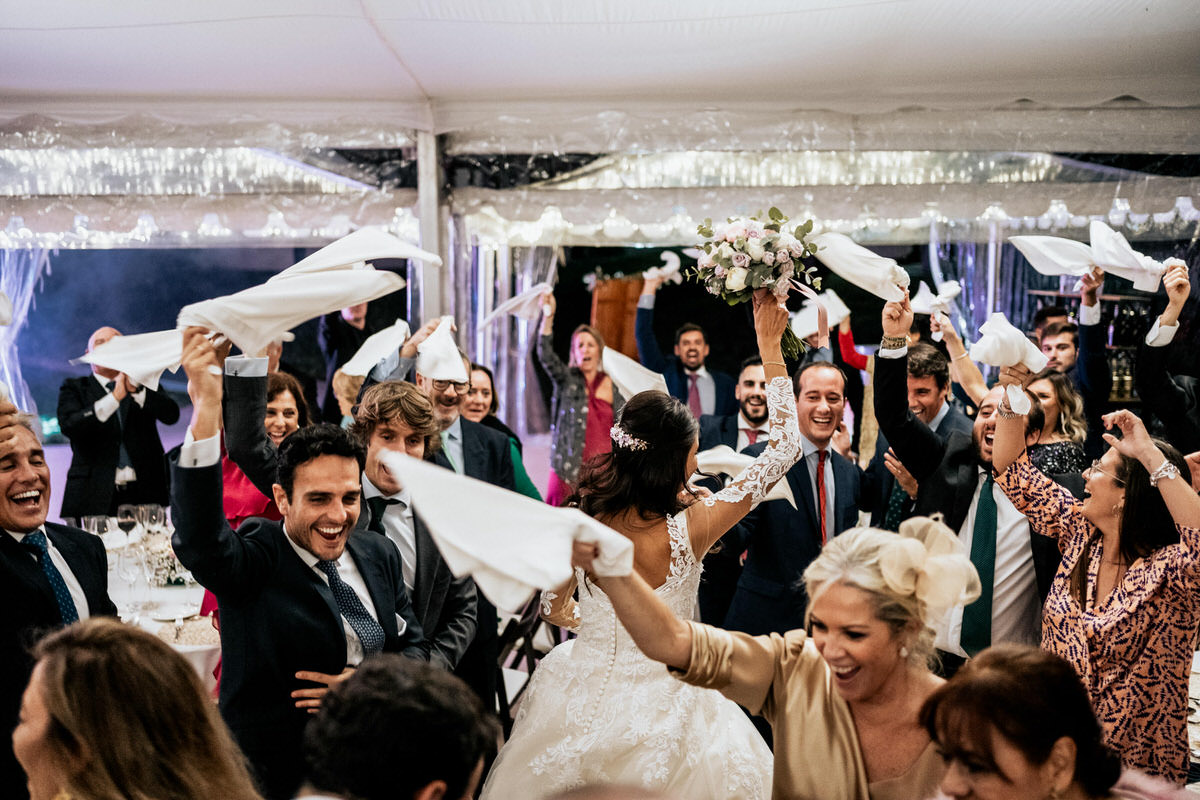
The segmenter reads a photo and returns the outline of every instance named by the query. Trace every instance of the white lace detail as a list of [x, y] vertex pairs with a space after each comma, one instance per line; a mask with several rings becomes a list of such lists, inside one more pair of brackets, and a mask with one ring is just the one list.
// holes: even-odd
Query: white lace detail
[[784, 377], [776, 377], [767, 384], [766, 395], [769, 417], [769, 444], [758, 457], [741, 472], [728, 486], [712, 496], [703, 499], [705, 505], [711, 507], [718, 501], [727, 502], [739, 502], [749, 495], [756, 502], [761, 500], [773, 484], [781, 479], [794, 464], [802, 452], [802, 446], [791, 379]]
[[[546, 590], [541, 593], [540, 602], [540, 613], [543, 618], [549, 621], [556, 620], [556, 624], [560, 624], [563, 622], [561, 613], [555, 614], [554, 603], [559, 597], [556, 592], [550, 590]], [[574, 628], [580, 618], [580, 613], [578, 605], [572, 605], [570, 612], [571, 616], [575, 621], [575, 625], [567, 625]], [[570, 602], [569, 597], [566, 602]]]
[[[686, 798], [769, 798], [772, 756], [739, 708], [713, 691], [691, 686], [671, 677], [664, 666], [645, 657], [625, 631], [604, 592], [578, 570], [578, 638], [559, 646], [540, 662], [518, 713], [512, 737], [503, 748], [484, 789], [485, 800], [540, 796], [593, 782], [640, 784]], [[655, 592], [677, 616], [690, 620], [702, 571], [692, 551], [684, 514], [666, 520], [672, 553], [667, 577]]]

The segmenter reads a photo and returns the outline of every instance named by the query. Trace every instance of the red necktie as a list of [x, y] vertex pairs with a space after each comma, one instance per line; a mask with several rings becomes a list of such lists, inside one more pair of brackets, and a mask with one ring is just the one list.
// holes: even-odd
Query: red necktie
[[687, 404], [693, 416], [697, 419], [703, 414], [702, 410], [700, 397], [698, 389], [698, 375], [694, 373], [688, 376], [689, 380], [689, 384]]
[[824, 468], [827, 455], [826, 450], [818, 450], [818, 456], [817, 479], [817, 487], [820, 533], [822, 545], [826, 543], [826, 497]]
[[743, 429], [747, 437], [747, 444], [752, 445], [756, 443], [760, 430], [752, 427]]

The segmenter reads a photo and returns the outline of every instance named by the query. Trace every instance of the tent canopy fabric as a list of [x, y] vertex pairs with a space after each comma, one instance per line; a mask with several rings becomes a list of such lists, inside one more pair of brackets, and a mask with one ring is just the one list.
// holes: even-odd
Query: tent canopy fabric
[[589, 113], [633, 103], [769, 109], [880, 113], [909, 108], [993, 109], [1024, 101], [1051, 107], [1090, 107], [1128, 96], [1157, 107], [1200, 106], [1200, 5], [1193, 0], [1011, 0], [995, 3], [963, 3], [950, 0], [762, 0], [738, 4], [708, 0], [598, 0], [550, 5], [532, 0], [427, 0], [419, 4], [366, 0], [261, 0], [253, 4], [221, 0], [200, 4], [45, 0], [10, 5], [0, 23], [0, 123], [33, 112], [78, 122], [96, 122], [135, 112], [198, 122], [261, 116], [320, 118], [323, 105], [345, 112], [347, 99], [377, 107], [391, 125], [441, 132], [476, 126], [487, 119]]

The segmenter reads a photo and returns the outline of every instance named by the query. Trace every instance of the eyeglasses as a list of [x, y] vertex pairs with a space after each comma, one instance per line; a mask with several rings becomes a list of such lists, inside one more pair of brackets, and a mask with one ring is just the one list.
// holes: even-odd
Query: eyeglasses
[[[1101, 461], [1098, 459], [1093, 461], [1089, 467], [1084, 473], [1096, 473], [1110, 477], [1118, 486], [1125, 486], [1125, 481], [1122, 480], [1111, 474], [1106, 472], [1100, 467]], [[1084, 476], [1086, 479], [1086, 474]]]
[[447, 380], [438, 380], [434, 379], [432, 383], [434, 389], [439, 392], [444, 392], [450, 387], [454, 388], [455, 393], [460, 395], [464, 394], [470, 389], [470, 382], [455, 382]]

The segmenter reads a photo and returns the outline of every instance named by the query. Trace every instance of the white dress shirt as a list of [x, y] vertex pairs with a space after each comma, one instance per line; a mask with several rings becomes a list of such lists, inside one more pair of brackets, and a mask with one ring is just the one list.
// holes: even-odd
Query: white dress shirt
[[[194, 441], [190, 429], [181, 448], [178, 463], [181, 468], [197, 468], [213, 466], [220, 462], [220, 435]], [[369, 614], [378, 621], [378, 615], [364, 581], [348, 551], [344, 550], [336, 562], [340, 578], [353, 590]], [[363, 660], [363, 648], [358, 636], [344, 616], [342, 620], [347, 646], [347, 665], [356, 665]], [[328, 578], [316, 565], [319, 560], [315, 555], [296, 544], [284, 530], [285, 539], [304, 563], [328, 585]], [[398, 634], [403, 635], [408, 625], [401, 615], [396, 615]]]
[[1160, 319], [1156, 318], [1145, 339], [1147, 345], [1153, 347], [1161, 347], [1169, 345], [1172, 342], [1178, 328], [1178, 324], [1171, 326], [1164, 326], [1160, 324]]
[[[997, 524], [992, 605], [992, 642], [1037, 645], [1040, 640], [1040, 602], [1036, 581], [1028, 519], [1018, 511], [1000, 488], [994, 482], [991, 489], [997, 510]], [[961, 646], [963, 605], [951, 610], [943, 625], [938, 627], [935, 645], [940, 649], [963, 656], [967, 655]], [[976, 512], [986, 473], [980, 466], [979, 477], [967, 515], [958, 534], [966, 554], [971, 552]]]
[[[93, 403], [93, 411], [98, 421], [104, 423], [118, 410], [120, 403], [108, 388], [109, 379], [93, 373], [94, 379], [106, 390], [106, 394]], [[131, 483], [137, 480], [136, 472], [132, 466], [125, 466], [116, 468], [115, 480], [117, 484]], [[144, 406], [146, 395], [146, 387], [141, 387], [130, 395], [140, 407]], [[117, 378], [123, 380], [122, 375]]]
[[[61, 575], [75, 606], [80, 621], [88, 619], [90, 615], [86, 596], [81, 585], [63, 556], [57, 548], [43, 527], [38, 527], [46, 536], [50, 559]], [[20, 544], [28, 534], [9, 531], [5, 532]], [[35, 564], [39, 563], [36, 556], [31, 549], [28, 556]]]
[[[415, 529], [410, 494], [404, 489], [394, 495], [384, 495], [364, 473], [362, 477], [363, 498], [382, 497], [400, 502], [385, 506], [383, 517], [383, 526], [385, 534], [395, 545], [401, 558], [403, 579], [411, 597], [415, 584], [416, 548]], [[367, 504], [363, 502], [363, 513], [367, 513], [366, 508]]]

